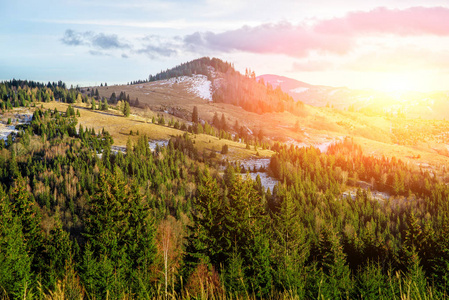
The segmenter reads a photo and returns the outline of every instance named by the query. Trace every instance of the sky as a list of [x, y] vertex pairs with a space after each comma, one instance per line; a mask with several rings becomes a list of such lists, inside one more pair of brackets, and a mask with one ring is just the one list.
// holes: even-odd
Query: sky
[[45, 82], [61, 80], [69, 84], [78, 85], [121, 84], [140, 79], [202, 56], [216, 57], [233, 63], [236, 69], [242, 72], [247, 68], [255, 71], [256, 75], [276, 74], [315, 84], [365, 89], [430, 91], [435, 90], [449, 90], [449, 0], [303, 0], [249, 1], [237, 0], [205, 1], [179, 0], [44, 0], [40, 1], [0, 0], [0, 80], [25, 79]]

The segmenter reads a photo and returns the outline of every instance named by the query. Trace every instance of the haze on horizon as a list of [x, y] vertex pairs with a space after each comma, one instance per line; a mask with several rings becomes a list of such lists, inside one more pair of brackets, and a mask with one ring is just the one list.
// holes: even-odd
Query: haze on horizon
[[85, 0], [39, 1], [0, 1], [0, 7], [3, 17], [0, 21], [0, 80], [27, 79], [46, 82], [61, 80], [73, 85], [124, 83], [139, 79], [201, 56], [213, 56], [232, 62], [240, 72], [250, 67], [258, 75], [269, 73], [286, 76], [313, 84], [389, 90], [449, 90], [449, 5], [444, 0], [414, 1], [397, 0], [365, 1], [348, 0], [294, 1], [179, 1], [121, 1], [111, 0], [89, 1]]

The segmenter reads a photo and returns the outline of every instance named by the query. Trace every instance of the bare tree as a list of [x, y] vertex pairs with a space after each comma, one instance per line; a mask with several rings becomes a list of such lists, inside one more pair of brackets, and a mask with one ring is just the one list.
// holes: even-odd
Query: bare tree
[[182, 236], [182, 227], [181, 223], [171, 216], [168, 216], [167, 219], [163, 220], [160, 224], [158, 228], [158, 248], [163, 260], [164, 286], [165, 284], [165, 298], [168, 299], [168, 285], [170, 276], [172, 276], [179, 267], [179, 260], [181, 256], [181, 245], [183, 237]]

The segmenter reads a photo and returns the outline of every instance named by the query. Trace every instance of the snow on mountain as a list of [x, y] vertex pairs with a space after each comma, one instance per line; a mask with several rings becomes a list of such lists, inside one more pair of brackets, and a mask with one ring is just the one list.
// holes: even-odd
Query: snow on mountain
[[331, 90], [328, 94], [330, 96], [334, 96], [339, 90], [340, 89], [335, 89]]
[[207, 76], [203, 75], [195, 75], [192, 77], [188, 77], [186, 78], [190, 78], [191, 86], [188, 90], [188, 91], [193, 93], [199, 97], [209, 101], [212, 101], [212, 88], [211, 90], [212, 83], [207, 78]]
[[176, 77], [165, 80], [156, 81], [155, 84], [160, 85], [167, 85], [171, 87], [175, 84], [179, 84], [182, 83], [188, 86], [186, 90], [205, 100], [212, 101], [212, 83], [207, 78], [207, 76], [203, 75], [199, 75], [195, 74], [197, 75]]
[[309, 90], [309, 88], [305, 87], [297, 87], [299, 88], [291, 89], [290, 92], [295, 93], [301, 93], [305, 92]]

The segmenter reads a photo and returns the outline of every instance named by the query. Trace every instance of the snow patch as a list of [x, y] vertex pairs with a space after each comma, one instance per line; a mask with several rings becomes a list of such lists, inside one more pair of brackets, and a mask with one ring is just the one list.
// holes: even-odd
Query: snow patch
[[299, 142], [291, 138], [289, 138], [289, 140], [284, 143], [288, 146], [291, 146], [292, 145], [299, 148], [307, 147], [311, 146], [307, 144], [302, 142]]
[[279, 182], [278, 180], [274, 178], [269, 176], [266, 172], [258, 172], [254, 173], [249, 173], [250, 176], [255, 182], [258, 174], [262, 182], [261, 183], [262, 185], [265, 189], [270, 188], [270, 191], [273, 191], [274, 186]]
[[297, 87], [299, 88], [291, 89], [290, 92], [296, 93], [300, 94], [298, 93], [302, 93], [305, 92], [309, 90], [309, 88], [305, 87]]
[[[267, 170], [269, 166], [270, 162], [270, 158], [254, 158], [250, 159], [247, 159], [240, 162], [240, 167], [244, 167], [248, 171], [250, 171], [249, 176], [255, 181], [258, 174], [260, 178], [262, 186], [266, 189], [269, 188], [272, 192], [274, 187], [279, 181], [276, 179], [268, 175], [266, 171], [262, 171], [263, 169]], [[250, 172], [254, 170], [254, 169], [259, 170], [256, 172]], [[240, 174], [243, 176], [245, 174]]]
[[113, 146], [115, 145], [111, 146], [111, 153], [117, 154], [118, 152], [125, 153], [126, 153], [126, 147], [118, 146]]
[[325, 142], [320, 144], [316, 144], [313, 146], [317, 148], [321, 151], [320, 152], [324, 153], [328, 151], [329, 146], [335, 143], [335, 141], [328, 141], [330, 142]]
[[0, 122], [0, 139], [2, 139], [6, 141], [9, 134], [14, 133], [18, 133], [18, 129], [17, 131], [16, 128], [17, 124], [18, 125], [31, 123], [33, 115], [30, 113], [23, 113], [21, 114], [16, 114], [15, 113], [14, 118], [11, 118], [11, 122], [16, 125], [11, 125], [1, 124]]
[[255, 166], [256, 170], [259, 170], [260, 168], [264, 168], [267, 169], [270, 163], [270, 158], [262, 158], [258, 159], [247, 159], [240, 162], [240, 165], [245, 167], [245, 169], [249, 170], [253, 170]]
[[247, 131], [250, 135], [253, 135], [253, 131], [249, 128], [246, 126], [245, 127]]
[[308, 147], [313, 147], [318, 149], [323, 153], [327, 152], [328, 148], [333, 144], [334, 144], [340, 140], [342, 140], [340, 138], [329, 140], [331, 141], [328, 141], [320, 143], [310, 143], [308, 144], [303, 142], [299, 142], [293, 139], [289, 138], [289, 139], [285, 144], [289, 146], [291, 145], [295, 146], [299, 148]]
[[207, 78], [207, 76], [203, 75], [197, 75], [199, 74], [191, 76], [184, 76], [171, 78], [158, 83], [161, 85], [168, 85], [172, 86], [173, 84], [186, 83], [190, 85], [187, 91], [192, 93], [201, 98], [212, 102], [212, 83]]
[[156, 147], [156, 146], [163, 147], [167, 146], [169, 142], [168, 140], [153, 140], [148, 142], [149, 146], [149, 149], [150, 147], [151, 151], [155, 151]]
[[330, 96], [332, 96], [336, 94], [339, 90], [337, 89], [335, 89], [331, 91], [327, 94]]
[[207, 76], [201, 75], [194, 75], [192, 82], [192, 87], [187, 90], [190, 92], [192, 92], [199, 97], [209, 101], [212, 101], [212, 88], [211, 90], [212, 83], [207, 78]]
[[15, 126], [7, 126], [3, 124], [0, 124], [0, 139], [2, 139], [6, 141], [9, 134], [14, 133], [12, 132], [16, 133], [18, 132], [15, 128]]

